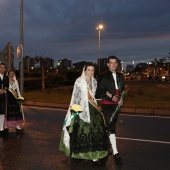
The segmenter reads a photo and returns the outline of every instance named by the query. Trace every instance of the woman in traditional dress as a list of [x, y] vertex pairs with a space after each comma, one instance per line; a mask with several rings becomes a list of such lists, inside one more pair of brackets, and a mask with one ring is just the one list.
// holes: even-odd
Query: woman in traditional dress
[[[69, 109], [68, 109], [65, 120], [62, 132], [60, 141], [59, 150], [64, 152], [68, 156], [71, 158], [84, 159], [92, 160], [94, 162], [107, 156], [108, 152], [107, 150], [108, 148], [107, 136], [105, 130], [105, 125], [102, 113], [99, 111], [95, 97], [94, 98], [97, 85], [97, 81], [94, 78], [94, 65], [90, 64], [85, 66], [83, 70], [82, 74], [75, 82], [71, 100]], [[80, 105], [82, 109], [82, 112], [77, 112], [77, 114], [73, 114], [73, 110], [70, 108], [75, 104]], [[76, 130], [74, 125], [76, 124]]]
[[23, 125], [24, 121], [24, 116], [22, 106], [22, 102], [23, 98], [20, 93], [18, 82], [16, 79], [14, 70], [9, 70], [8, 72], [9, 84], [9, 88], [7, 92], [8, 99], [7, 102], [7, 112], [5, 116], [4, 128], [7, 132], [9, 130], [8, 127], [15, 127], [17, 133], [24, 131], [25, 130], [21, 128], [20, 125]]

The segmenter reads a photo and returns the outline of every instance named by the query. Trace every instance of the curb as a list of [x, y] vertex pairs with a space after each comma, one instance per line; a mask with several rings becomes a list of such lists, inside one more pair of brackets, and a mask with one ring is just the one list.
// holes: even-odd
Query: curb
[[135, 108], [121, 108], [120, 114], [121, 113], [126, 113], [130, 114], [131, 113], [137, 115], [144, 114], [142, 115], [146, 115], [150, 116], [148, 115], [157, 116], [170, 116], [170, 110], [158, 109], [149, 109]]
[[24, 101], [22, 104], [26, 106], [35, 106], [44, 107], [48, 107], [59, 108], [68, 109], [69, 105], [70, 104], [63, 104], [49, 103], [34, 102], [32, 101]]
[[[170, 110], [158, 109], [152, 109], [136, 108], [121, 108], [120, 113], [124, 113], [137, 115], [144, 114], [142, 115], [146, 115], [150, 116], [148, 115], [157, 116], [159, 115], [164, 116], [170, 116]], [[31, 101], [25, 101], [24, 100], [23, 105], [27, 106], [31, 106], [46, 107], [58, 108], [63, 109], [68, 109], [69, 105], [70, 104], [64, 104], [48, 103], [35, 102]]]

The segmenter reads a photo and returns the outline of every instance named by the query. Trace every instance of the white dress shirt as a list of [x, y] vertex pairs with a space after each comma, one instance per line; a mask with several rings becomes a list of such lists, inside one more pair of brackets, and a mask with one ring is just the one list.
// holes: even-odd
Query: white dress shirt
[[118, 89], [117, 80], [116, 75], [117, 74], [113, 72], [112, 74], [115, 82], [115, 86], [117, 90]]
[[0, 76], [1, 80], [3, 80], [3, 75], [1, 73]]

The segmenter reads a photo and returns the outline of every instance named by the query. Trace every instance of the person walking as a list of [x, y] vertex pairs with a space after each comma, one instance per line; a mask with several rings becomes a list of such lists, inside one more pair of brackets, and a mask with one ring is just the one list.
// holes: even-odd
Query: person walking
[[4, 63], [0, 63], [0, 136], [7, 135], [6, 131], [4, 131], [4, 116], [7, 110], [7, 90], [9, 87], [9, 80], [7, 76], [5, 75], [6, 69], [6, 65]]
[[16, 80], [15, 71], [13, 70], [9, 70], [8, 72], [9, 84], [9, 88], [7, 92], [8, 99], [7, 102], [7, 111], [5, 115], [4, 127], [5, 131], [9, 131], [8, 127], [12, 127], [16, 128], [16, 132], [19, 133], [25, 131], [19, 126], [23, 125], [24, 121], [24, 115], [22, 107], [22, 102], [23, 98], [20, 93], [18, 81]]
[[120, 100], [120, 95], [123, 90], [124, 90], [124, 81], [123, 74], [117, 71], [118, 67], [118, 58], [115, 56], [109, 56], [107, 61], [108, 71], [107, 71], [103, 73], [99, 76], [97, 88], [95, 97], [96, 97], [97, 100], [100, 100], [101, 104], [101, 108], [106, 122], [106, 131], [107, 131], [109, 135], [109, 139], [112, 147], [114, 157], [117, 164], [122, 164], [122, 159], [117, 149], [115, 131], [116, 133], [116, 124], [118, 117], [118, 112], [115, 114], [111, 122], [110, 124], [110, 122], [112, 115], [117, 107], [117, 105], [123, 106], [123, 102], [124, 101]]
[[[91, 160], [93, 162], [98, 162], [98, 160], [103, 158], [107, 156], [108, 152], [107, 148], [108, 148], [107, 142], [105, 139], [107, 136], [104, 123], [103, 117], [101, 112], [99, 111], [95, 97], [95, 93], [97, 86], [97, 82], [94, 78], [94, 65], [90, 64], [85, 66], [83, 70], [82, 74], [75, 82], [71, 100], [69, 110], [68, 108], [67, 114], [65, 119], [60, 141], [59, 150], [65, 153], [65, 155], [71, 158]], [[72, 108], [75, 104], [79, 105], [83, 110], [76, 115], [72, 113], [73, 108]], [[74, 141], [71, 143], [71, 131], [73, 131], [74, 137]], [[75, 122], [77, 129], [74, 128]]]

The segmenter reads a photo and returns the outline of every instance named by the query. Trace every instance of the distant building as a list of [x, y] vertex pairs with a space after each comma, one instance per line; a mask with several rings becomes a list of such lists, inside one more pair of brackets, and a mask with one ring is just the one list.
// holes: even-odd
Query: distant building
[[93, 64], [93, 62], [90, 62], [83, 61], [79, 62], [73, 64], [73, 69], [77, 71], [77, 72], [81, 72], [85, 65], [89, 64]]
[[29, 74], [30, 69], [33, 69], [35, 65], [35, 59], [30, 57], [31, 56], [25, 56], [23, 60], [24, 66], [24, 70], [28, 71]]
[[102, 67], [106, 67], [107, 65], [107, 58], [101, 58], [100, 61], [100, 66]]
[[13, 67], [14, 63], [13, 64], [14, 60], [14, 53], [13, 55], [14, 51], [14, 50], [10, 43], [9, 41], [2, 52], [0, 52], [0, 62], [6, 64], [7, 68], [7, 70], [12, 69], [13, 69], [14, 65]]
[[5, 63], [4, 60], [5, 62], [4, 57], [4, 53], [2, 52], [0, 52], [0, 63]]
[[[107, 70], [108, 69], [107, 62], [107, 58], [101, 58], [100, 61], [100, 72], [103, 72]], [[98, 63], [99, 63], [99, 62], [98, 61]]]
[[67, 70], [72, 68], [72, 61], [67, 59], [67, 58], [59, 60], [58, 59], [57, 68], [59, 70]]
[[134, 69], [134, 65], [130, 64], [129, 63], [126, 67], [126, 72], [132, 72]]
[[137, 65], [136, 63], [135, 70], [137, 70], [146, 69], [148, 66], [148, 64], [146, 63], [138, 63]]
[[[108, 58], [101, 58], [100, 61], [100, 71], [101, 73], [107, 70], [108, 70], [107, 61], [108, 63]], [[120, 60], [118, 60], [118, 71], [123, 71], [123, 62]]]
[[[44, 68], [44, 70], [47, 72], [49, 72], [54, 69], [54, 60], [52, 58], [48, 57], [47, 57], [43, 59], [45, 60], [43, 62]], [[41, 64], [40, 63], [40, 65], [41, 65]]]
[[52, 58], [48, 57], [40, 57], [38, 58], [37, 56], [33, 58], [32, 58], [29, 56], [25, 56], [24, 59], [24, 70], [29, 73], [31, 69], [32, 70], [37, 70], [38, 68], [38, 71], [41, 67], [43, 63], [43, 65], [44, 71], [47, 72], [52, 72], [50, 71], [54, 70], [54, 60]]

